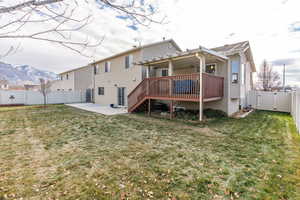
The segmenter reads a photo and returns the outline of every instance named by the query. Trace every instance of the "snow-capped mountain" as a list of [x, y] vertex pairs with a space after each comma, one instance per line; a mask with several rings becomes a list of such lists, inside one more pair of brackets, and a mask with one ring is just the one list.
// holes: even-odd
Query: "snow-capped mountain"
[[30, 66], [26, 65], [19, 65], [13, 66], [13, 65], [0, 62], [0, 80], [8, 80], [10, 84], [22, 84], [30, 82], [35, 84], [39, 84], [39, 79], [42, 78], [46, 80], [56, 80], [58, 75], [52, 72], [40, 70]]

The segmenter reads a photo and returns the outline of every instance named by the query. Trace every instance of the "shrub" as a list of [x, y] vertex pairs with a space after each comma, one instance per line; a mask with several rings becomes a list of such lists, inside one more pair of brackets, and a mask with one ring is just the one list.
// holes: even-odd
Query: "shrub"
[[204, 116], [206, 116], [208, 118], [222, 118], [227, 116], [226, 113], [220, 110], [216, 110], [212, 109], [208, 108], [210, 109], [205, 109], [203, 112]]

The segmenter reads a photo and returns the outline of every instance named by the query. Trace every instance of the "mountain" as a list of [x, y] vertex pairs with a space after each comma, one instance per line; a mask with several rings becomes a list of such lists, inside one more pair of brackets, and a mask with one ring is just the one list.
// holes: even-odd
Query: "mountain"
[[41, 70], [35, 68], [27, 65], [13, 65], [0, 62], [0, 80], [8, 80], [10, 84], [22, 84], [30, 82], [37, 84], [39, 83], [39, 79], [42, 78], [46, 80], [56, 80], [58, 75], [52, 72]]

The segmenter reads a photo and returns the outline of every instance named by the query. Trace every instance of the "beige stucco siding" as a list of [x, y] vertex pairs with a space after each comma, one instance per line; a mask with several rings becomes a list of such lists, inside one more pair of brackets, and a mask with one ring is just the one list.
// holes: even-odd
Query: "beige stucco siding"
[[210, 102], [204, 103], [204, 109], [209, 108], [219, 110], [221, 110], [229, 115], [228, 110], [228, 105], [227, 107], [228, 101], [228, 89], [227, 84], [228, 86], [228, 75], [227, 77], [228, 71], [228, 66], [227, 62], [216, 62], [217, 66], [216, 73], [217, 76], [221, 76], [224, 77], [224, 95], [222, 99], [222, 100]]
[[230, 116], [239, 111], [240, 99], [229, 99], [228, 108], [228, 112], [226, 113]]
[[175, 46], [174, 46], [172, 42], [166, 42], [168, 43], [164, 43], [144, 48], [141, 51], [143, 61], [144, 60], [152, 59], [152, 58], [160, 56], [163, 56], [167, 54], [172, 54], [178, 51]]
[[[153, 58], [156, 57], [164, 56], [164, 55], [176, 53], [178, 50], [173, 44], [172, 42], [167, 42], [169, 43], [164, 43], [144, 48], [141, 51], [141, 56], [142, 60], [148, 60]], [[151, 76], [160, 76], [158, 71], [152, 69], [150, 73], [151, 73]], [[145, 78], [146, 78], [146, 67], [142, 67], [142, 77]]]
[[[142, 70], [141, 66], [136, 66], [134, 65], [128, 69], [125, 69], [125, 55], [109, 60], [111, 63], [110, 72], [104, 72], [104, 68], [105, 62], [98, 63], [99, 68], [99, 72], [95, 77], [95, 103], [102, 105], [118, 104], [117, 91], [117, 87], [126, 87], [125, 94], [126, 98], [125, 99], [125, 103], [127, 106], [127, 97], [130, 92], [142, 81]], [[137, 51], [130, 54], [133, 56], [133, 62], [137, 62], [141, 60], [141, 51]], [[104, 95], [98, 95], [98, 87], [104, 87]]]
[[93, 66], [88, 66], [77, 70], [74, 72], [75, 76], [75, 78], [74, 87], [76, 91], [86, 91], [86, 89], [92, 89], [93, 87], [93, 82], [94, 82], [93, 78], [94, 74], [94, 70]]

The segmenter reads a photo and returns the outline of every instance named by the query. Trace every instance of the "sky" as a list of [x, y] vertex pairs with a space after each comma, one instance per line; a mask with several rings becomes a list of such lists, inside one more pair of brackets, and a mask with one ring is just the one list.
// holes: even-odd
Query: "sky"
[[[209, 48], [242, 41], [248, 40], [251, 46], [256, 66], [258, 70], [264, 58], [273, 65], [275, 70], [282, 74], [283, 64], [286, 64], [287, 85], [300, 85], [300, 0], [228, 0], [224, 1], [216, 0], [155, 0], [159, 8], [159, 12], [156, 17], [160, 18], [166, 16], [165, 24], [153, 24], [149, 27], [139, 26], [133, 29], [128, 21], [117, 17], [118, 14], [106, 9], [92, 8], [93, 12], [93, 21], [81, 34], [86, 34], [95, 38], [104, 38], [102, 43], [91, 58], [84, 57], [74, 52], [51, 43], [31, 40], [0, 40], [0, 52], [3, 52], [12, 45], [20, 45], [19, 51], [3, 58], [2, 61], [12, 64], [26, 64], [40, 69], [52, 71], [58, 73], [71, 69], [84, 66], [91, 62], [131, 48], [135, 45], [161, 41], [164, 37], [168, 39], [173, 38], [182, 49], [189, 49], [196, 48], [200, 45]], [[26, 27], [28, 31], [39, 27]], [[84, 13], [86, 8], [82, 8], [81, 13]]]

